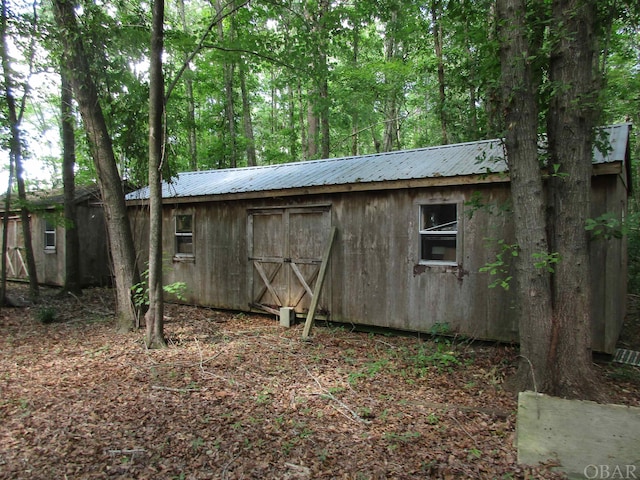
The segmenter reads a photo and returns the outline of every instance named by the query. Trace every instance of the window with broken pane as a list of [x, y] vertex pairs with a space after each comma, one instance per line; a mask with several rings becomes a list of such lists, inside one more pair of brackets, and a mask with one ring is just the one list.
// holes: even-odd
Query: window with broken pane
[[458, 225], [457, 204], [435, 204], [433, 205], [421, 205], [420, 210], [420, 260], [423, 262], [441, 262], [453, 264], [457, 263], [457, 249]]

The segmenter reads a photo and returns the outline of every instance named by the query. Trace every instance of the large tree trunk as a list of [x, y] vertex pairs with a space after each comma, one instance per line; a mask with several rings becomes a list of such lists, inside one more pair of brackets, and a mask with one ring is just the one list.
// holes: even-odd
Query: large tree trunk
[[95, 165], [104, 206], [114, 271], [116, 291], [118, 328], [122, 331], [133, 329], [136, 324], [136, 313], [131, 297], [131, 287], [139, 282], [139, 275], [137, 270], [133, 239], [124, 198], [124, 193], [114, 154], [111, 140], [100, 104], [96, 87], [93, 80], [82, 40], [82, 35], [75, 16], [73, 3], [68, 0], [54, 0], [54, 14], [59, 28], [61, 40], [64, 46], [69, 77], [86, 130], [91, 152]]
[[558, 254], [560, 260], [555, 269], [553, 288], [554, 314], [548, 362], [548, 368], [553, 380], [553, 395], [577, 398], [595, 398], [599, 394], [593, 367], [591, 347], [591, 284], [588, 239], [584, 226], [590, 214], [590, 201], [594, 124], [597, 95], [594, 77], [595, 67], [595, 4], [587, 0], [564, 0], [553, 2], [552, 27], [557, 34], [550, 61], [550, 83], [560, 86], [552, 97], [547, 123], [549, 146], [549, 169], [554, 172], [549, 181], [551, 208], [551, 251]]
[[498, 0], [497, 5], [501, 26], [501, 53], [506, 135], [516, 235], [520, 251], [516, 263], [517, 267], [521, 361], [513, 385], [520, 390], [531, 389], [562, 397], [601, 399], [592, 365], [591, 346], [591, 286], [588, 241], [584, 226], [590, 213], [593, 135], [596, 89], [593, 79], [594, 63], [594, 8], [592, 2], [577, 0], [554, 1], [550, 29], [552, 40], [549, 67], [549, 82], [556, 85], [547, 116], [548, 152], [547, 213], [535, 138], [538, 113], [535, 94], [540, 78], [531, 66], [539, 52], [541, 34], [524, 19], [535, 17], [539, 27], [538, 15], [532, 16], [524, 0]]
[[78, 233], [75, 197], [75, 124], [72, 112], [72, 90], [63, 66], [61, 72], [61, 122], [63, 153], [64, 216], [65, 220], [65, 279], [63, 292], [69, 292], [77, 295], [82, 293], [80, 262], [80, 246]]
[[151, 41], [149, 109], [149, 182], [150, 196], [149, 277], [149, 309], [146, 314], [146, 344], [148, 348], [158, 348], [166, 346], [163, 330], [163, 317], [164, 313], [162, 267], [162, 165], [164, 140], [163, 127], [164, 101], [164, 86], [162, 68], [164, 7], [164, 0], [155, 0], [153, 7], [153, 20]]
[[[14, 163], [18, 190], [18, 195], [21, 205], [20, 212], [25, 248], [26, 263], [30, 289], [30, 296], [33, 301], [38, 300], [39, 292], [35, 260], [32, 243], [30, 217], [27, 203], [22, 160], [22, 144], [20, 126], [22, 114], [19, 115], [14, 94], [14, 79], [13, 70], [9, 58], [7, 24], [7, 12], [6, 1], [3, 0], [1, 6], [1, 28], [2, 32], [1, 45], [1, 59], [4, 77], [5, 95], [10, 131], [10, 161]], [[22, 112], [25, 107], [23, 102]], [[7, 209], [5, 216], [9, 213]]]
[[529, 45], [527, 40], [526, 9], [526, 0], [498, 0], [496, 5], [502, 26], [499, 33], [501, 46], [500, 57], [502, 67], [502, 106], [506, 123], [505, 144], [508, 157], [516, 239], [520, 254], [515, 258], [516, 288], [519, 320], [520, 356], [518, 372], [512, 382], [515, 390], [549, 391], [550, 383], [547, 367], [547, 355], [550, 339], [552, 308], [549, 270], [535, 267], [534, 255], [547, 253], [546, 212], [544, 188], [539, 164], [537, 135], [538, 113], [535, 84], [531, 70]]

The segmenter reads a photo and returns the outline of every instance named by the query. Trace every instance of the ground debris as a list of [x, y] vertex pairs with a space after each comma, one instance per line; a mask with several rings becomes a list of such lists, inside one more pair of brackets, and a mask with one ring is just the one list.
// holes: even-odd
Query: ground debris
[[[38, 321], [36, 307], [3, 309], [0, 314], [0, 479], [342, 479], [449, 479], [472, 478], [554, 479], [563, 477], [548, 466], [530, 467], [518, 465], [514, 442], [516, 398], [502, 390], [502, 381], [514, 368], [517, 353], [512, 347], [424, 340], [406, 337], [378, 336], [337, 328], [316, 328], [313, 342], [300, 342], [302, 324], [285, 330], [274, 318], [167, 304], [167, 350], [145, 350], [141, 332], [116, 335], [114, 319], [105, 312], [113, 311], [113, 293], [107, 289], [87, 289], [80, 300], [42, 296], [64, 321], [46, 324]], [[619, 403], [639, 405], [637, 377], [610, 377], [612, 394]]]

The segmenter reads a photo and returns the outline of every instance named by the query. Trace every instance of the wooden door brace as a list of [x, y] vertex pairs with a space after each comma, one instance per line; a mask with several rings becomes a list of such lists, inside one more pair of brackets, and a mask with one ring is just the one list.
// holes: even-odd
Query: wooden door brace
[[324, 281], [329, 261], [331, 250], [337, 230], [337, 229], [334, 225], [331, 230], [327, 246], [324, 253], [318, 277], [316, 281], [311, 303], [306, 320], [302, 336], [303, 339], [308, 339], [319, 300], [320, 295]]

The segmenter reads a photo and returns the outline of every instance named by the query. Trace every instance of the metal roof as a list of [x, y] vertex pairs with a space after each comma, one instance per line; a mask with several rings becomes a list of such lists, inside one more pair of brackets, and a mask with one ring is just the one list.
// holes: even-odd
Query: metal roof
[[[171, 183], [163, 182], [163, 198], [167, 199], [277, 191], [279, 192], [304, 188], [362, 184], [373, 190], [380, 188], [382, 182], [449, 177], [460, 177], [504, 172], [508, 171], [501, 140], [497, 139], [376, 154], [252, 167], [189, 172], [180, 173]], [[630, 124], [621, 124], [604, 128], [609, 137], [611, 149], [604, 153], [594, 148], [594, 163], [625, 162]], [[144, 200], [149, 198], [149, 188], [145, 187], [127, 195], [125, 200]]]

